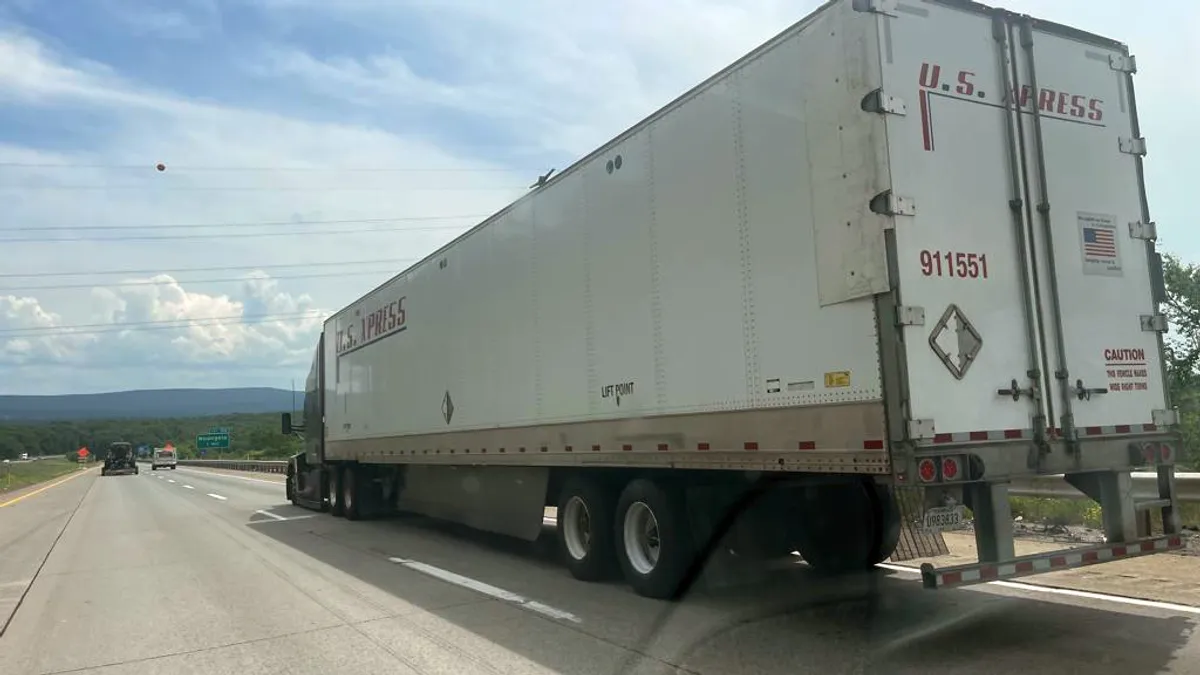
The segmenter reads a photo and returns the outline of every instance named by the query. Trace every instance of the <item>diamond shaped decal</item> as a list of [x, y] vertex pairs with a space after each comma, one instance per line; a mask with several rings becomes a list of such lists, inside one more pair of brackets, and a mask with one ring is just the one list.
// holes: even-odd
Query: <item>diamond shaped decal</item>
[[982, 348], [982, 337], [957, 305], [951, 304], [945, 311], [929, 336], [929, 345], [956, 379], [962, 379]]
[[442, 410], [444, 418], [447, 424], [450, 424], [454, 411], [454, 405], [448, 389], [445, 393], [442, 404]]

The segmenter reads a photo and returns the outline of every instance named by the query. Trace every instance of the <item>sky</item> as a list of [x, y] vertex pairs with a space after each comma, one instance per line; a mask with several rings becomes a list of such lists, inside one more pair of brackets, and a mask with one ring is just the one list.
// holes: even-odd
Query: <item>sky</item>
[[[568, 165], [816, 8], [815, 0], [614, 0], [588, 3], [540, 0], [0, 0], [0, 394], [53, 394], [178, 387], [290, 386], [304, 381], [322, 319], [524, 193], [540, 173]], [[1191, 118], [1200, 105], [1200, 44], [1189, 41], [1200, 25], [1200, 4], [1157, 0], [1154, 11], [1134, 12], [1117, 0], [1010, 0], [996, 4], [1126, 41], [1138, 59], [1137, 83], [1143, 134], [1148, 138], [1147, 186], [1162, 248], [1190, 262], [1200, 261], [1200, 236], [1188, 221], [1200, 138]]]

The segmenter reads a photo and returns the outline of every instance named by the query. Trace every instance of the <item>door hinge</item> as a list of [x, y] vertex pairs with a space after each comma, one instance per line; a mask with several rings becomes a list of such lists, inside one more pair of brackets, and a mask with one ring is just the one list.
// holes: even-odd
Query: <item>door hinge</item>
[[908, 440], [925, 440], [935, 438], [935, 423], [933, 419], [913, 419], [908, 421], [907, 426]]
[[1145, 222], [1137, 221], [1129, 223], [1129, 232], [1131, 238], [1152, 241], [1157, 240], [1157, 230], [1156, 223], [1152, 222]]
[[1127, 73], [1137, 73], [1136, 59], [1133, 55], [1117, 54], [1112, 54], [1109, 58], [1110, 68], [1116, 71]]
[[906, 115], [907, 109], [905, 101], [899, 97], [886, 93], [881, 89], [875, 89], [866, 95], [863, 99], [860, 107], [865, 111], [880, 114], [892, 114], [902, 116]]
[[916, 207], [915, 202], [912, 198], [894, 194], [890, 189], [874, 196], [871, 200], [869, 206], [872, 212], [883, 215], [898, 216], [916, 216]]
[[901, 305], [896, 308], [897, 321], [896, 322], [898, 326], [921, 326], [925, 325], [925, 308], [918, 306], [911, 306]]
[[855, 11], [864, 12], [870, 12], [882, 14], [889, 16], [897, 16], [898, 0], [853, 0], [852, 6]]
[[1147, 152], [1146, 142], [1145, 138], [1120, 137], [1119, 142], [1119, 149], [1122, 153], [1140, 156], [1145, 156]]
[[1140, 320], [1141, 330], [1147, 332], [1168, 332], [1169, 328], [1167, 317], [1163, 314], [1155, 314], [1153, 315], [1141, 315]]
[[1166, 427], [1177, 426], [1179, 422], [1178, 412], [1173, 409], [1157, 409], [1152, 411], [1152, 420], [1156, 427]]

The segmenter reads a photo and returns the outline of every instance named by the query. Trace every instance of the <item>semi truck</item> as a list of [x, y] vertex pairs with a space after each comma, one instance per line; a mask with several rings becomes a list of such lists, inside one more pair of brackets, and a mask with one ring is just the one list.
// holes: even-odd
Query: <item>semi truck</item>
[[[721, 553], [752, 561], [794, 551], [818, 571], [840, 573], [946, 552], [942, 529], [972, 523], [979, 560], [950, 567], [920, 566], [924, 586], [938, 589], [1098, 563], [1182, 547], [1173, 469], [1180, 445], [1165, 378], [1162, 263], [1143, 185], [1144, 149], [1133, 86], [1135, 60], [1123, 42], [966, 0], [833, 0], [325, 321], [311, 362], [301, 424], [284, 415], [283, 432], [303, 434], [305, 448], [288, 461], [287, 498], [349, 520], [400, 509], [529, 540], [539, 536], [546, 507], [556, 507], [558, 545], [569, 573], [584, 581], [620, 576], [640, 595], [672, 599], [692, 584], [705, 557]], [[1106, 543], [1028, 556], [1015, 555], [1009, 494], [1011, 481], [1041, 475], [1057, 476], [1101, 505]], [[1158, 498], [1134, 500], [1130, 471], [1143, 467], [1158, 473]]]

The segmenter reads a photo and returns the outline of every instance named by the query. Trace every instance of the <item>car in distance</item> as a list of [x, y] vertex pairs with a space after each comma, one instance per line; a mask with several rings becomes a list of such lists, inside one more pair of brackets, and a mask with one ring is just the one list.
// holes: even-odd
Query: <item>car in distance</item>
[[158, 470], [160, 467], [165, 468], [176, 469], [177, 461], [176, 451], [172, 448], [155, 448], [151, 462], [152, 466], [152, 470]]

